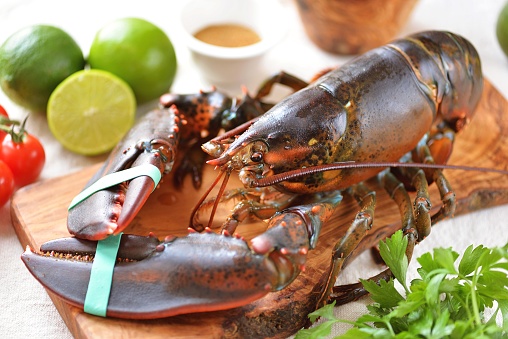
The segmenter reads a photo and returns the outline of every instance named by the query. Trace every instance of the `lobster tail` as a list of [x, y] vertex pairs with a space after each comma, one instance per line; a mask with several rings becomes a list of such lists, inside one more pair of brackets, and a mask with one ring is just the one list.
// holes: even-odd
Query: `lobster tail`
[[477, 51], [471, 43], [462, 37], [453, 33], [437, 31], [427, 31], [412, 35], [405, 39], [397, 40], [387, 46], [400, 53], [413, 69], [421, 84], [421, 88], [429, 98], [433, 98], [438, 114], [446, 121], [448, 126], [455, 131], [461, 130], [471, 119], [478, 104], [483, 90], [483, 79], [480, 60]]

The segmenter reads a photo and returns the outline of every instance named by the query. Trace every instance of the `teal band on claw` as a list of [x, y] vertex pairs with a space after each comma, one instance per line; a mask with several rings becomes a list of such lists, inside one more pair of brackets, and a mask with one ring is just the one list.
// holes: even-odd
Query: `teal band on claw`
[[98, 242], [87, 291], [84, 304], [84, 312], [98, 316], [105, 317], [106, 315], [112, 283], [113, 272], [121, 239], [122, 233], [116, 235], [112, 235], [105, 239]]
[[72, 201], [67, 210], [71, 209], [81, 202], [85, 200], [90, 196], [95, 193], [106, 188], [111, 187], [120, 183], [131, 180], [140, 176], [149, 176], [154, 182], [154, 190], [161, 178], [160, 170], [156, 166], [149, 164], [145, 164], [117, 172], [111, 173], [101, 178], [78, 194]]

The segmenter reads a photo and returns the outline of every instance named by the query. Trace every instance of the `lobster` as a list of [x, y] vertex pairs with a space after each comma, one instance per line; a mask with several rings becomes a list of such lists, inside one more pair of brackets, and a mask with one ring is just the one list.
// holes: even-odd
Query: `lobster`
[[[371, 227], [374, 219], [376, 196], [363, 182], [377, 176], [399, 207], [402, 218], [402, 228], [409, 238], [411, 247], [429, 235], [431, 224], [453, 215], [455, 207], [454, 193], [442, 171], [452, 151], [455, 134], [465, 127], [472, 117], [482, 92], [483, 79], [479, 57], [475, 49], [466, 39], [449, 32], [428, 31], [397, 40], [359, 56], [341, 67], [326, 73], [310, 84], [282, 73], [266, 82], [248, 107], [257, 107], [254, 114], [237, 119], [229, 131], [204, 141], [202, 149], [214, 158], [206, 162], [220, 170], [213, 187], [225, 176], [216, 199], [205, 200], [211, 189], [200, 199], [191, 215], [190, 234], [181, 238], [170, 237], [162, 241], [153, 237], [123, 236], [118, 256], [124, 260], [115, 266], [107, 316], [142, 319], [164, 317], [185, 313], [223, 310], [247, 304], [269, 293], [287, 287], [304, 268], [307, 252], [317, 247], [321, 227], [340, 205], [343, 192], [350, 193], [359, 203], [360, 211], [349, 229], [333, 249], [327, 282], [319, 292], [321, 296], [314, 306], [318, 307], [330, 301], [335, 280], [348, 258]], [[74, 305], [82, 307], [97, 240], [121, 231], [132, 219], [155, 186], [154, 181], [144, 175], [93, 194], [69, 211], [68, 230], [77, 237], [45, 243], [41, 248], [42, 255], [27, 249], [22, 257], [29, 270], [44, 286]], [[190, 126], [190, 113], [181, 114], [183, 105], [171, 95], [161, 97], [162, 107], [149, 116], [144, 127], [136, 128], [112, 156], [121, 159], [108, 162], [92, 181], [109, 173], [148, 162], [154, 164], [162, 173], [170, 170], [175, 162], [178, 141], [201, 141], [212, 133], [211, 125], [218, 126], [224, 115], [216, 112], [206, 127], [182, 137], [184, 130]], [[211, 209], [210, 221], [219, 204], [232, 197], [242, 198], [216, 235], [209, 226], [204, 228], [197, 221], [205, 209]], [[237, 225], [250, 216], [268, 220], [268, 230], [247, 242], [234, 233]], [[296, 91], [272, 107], [259, 101], [278, 82], [288, 85]], [[428, 184], [433, 182], [438, 186], [444, 206], [431, 217]], [[181, 162], [178, 179], [191, 168], [195, 185], [199, 185], [199, 166], [204, 158], [198, 154], [199, 161]], [[225, 193], [227, 180], [233, 171], [239, 171], [239, 179], [247, 189]], [[214, 112], [238, 106], [226, 100], [226, 104], [214, 104]], [[414, 211], [407, 191], [410, 187], [416, 190]], [[117, 205], [110, 211], [104, 212], [98, 207]], [[92, 222], [94, 213], [100, 215], [100, 223]], [[122, 291], [137, 291], [122, 299]], [[61, 269], [73, 273], [63, 279]]]

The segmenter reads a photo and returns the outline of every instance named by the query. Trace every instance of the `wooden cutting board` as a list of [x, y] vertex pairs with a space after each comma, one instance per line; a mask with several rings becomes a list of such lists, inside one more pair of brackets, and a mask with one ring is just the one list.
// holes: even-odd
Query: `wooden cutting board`
[[[162, 319], [137, 321], [95, 317], [87, 314], [65, 303], [50, 293], [50, 296], [73, 335], [78, 338], [128, 337], [207, 337], [211, 338], [232, 337], [287, 337], [302, 327], [315, 304], [329, 266], [330, 251], [335, 243], [344, 233], [356, 214], [358, 207], [350, 197], [346, 196], [341, 206], [324, 228], [317, 248], [309, 253], [307, 268], [289, 287], [279, 292], [273, 293], [249, 305], [227, 311], [185, 315]], [[43, 242], [56, 238], [69, 236], [66, 227], [66, 209], [70, 201], [82, 188], [98, 167], [97, 165], [69, 175], [37, 183], [18, 191], [12, 201], [12, 218], [15, 229], [22, 245], [38, 249]], [[450, 164], [506, 169], [508, 162], [508, 103], [490, 83], [486, 82], [484, 95], [479, 108], [471, 124], [458, 137]], [[160, 189], [156, 190], [140, 213], [125, 232], [146, 236], [151, 230], [161, 238], [168, 234], [185, 235], [190, 211], [204, 189], [196, 192], [188, 181], [181, 193], [171, 186], [171, 180], [166, 180]], [[461, 214], [487, 207], [508, 203], [508, 177], [497, 174], [445, 170], [446, 175], [456, 191], [459, 204], [457, 211]], [[358, 249], [357, 254], [400, 227], [399, 214], [396, 206], [382, 190], [378, 190], [378, 205], [374, 227]], [[259, 227], [243, 227], [239, 232], [247, 238], [259, 231]], [[432, 187], [431, 195], [435, 210], [441, 206], [436, 188]], [[209, 169], [205, 172], [204, 187], [215, 177], [216, 173]]]

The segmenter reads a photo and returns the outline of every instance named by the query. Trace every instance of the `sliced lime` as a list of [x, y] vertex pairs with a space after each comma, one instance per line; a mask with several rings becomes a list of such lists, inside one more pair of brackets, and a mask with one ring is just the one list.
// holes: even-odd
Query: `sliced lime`
[[136, 101], [132, 89], [122, 80], [109, 72], [98, 70], [83, 70], [73, 74], [60, 83], [51, 95], [48, 103], [47, 116], [49, 128], [57, 140], [65, 147], [75, 153], [86, 155], [97, 155], [110, 151], [133, 125], [135, 117]]

